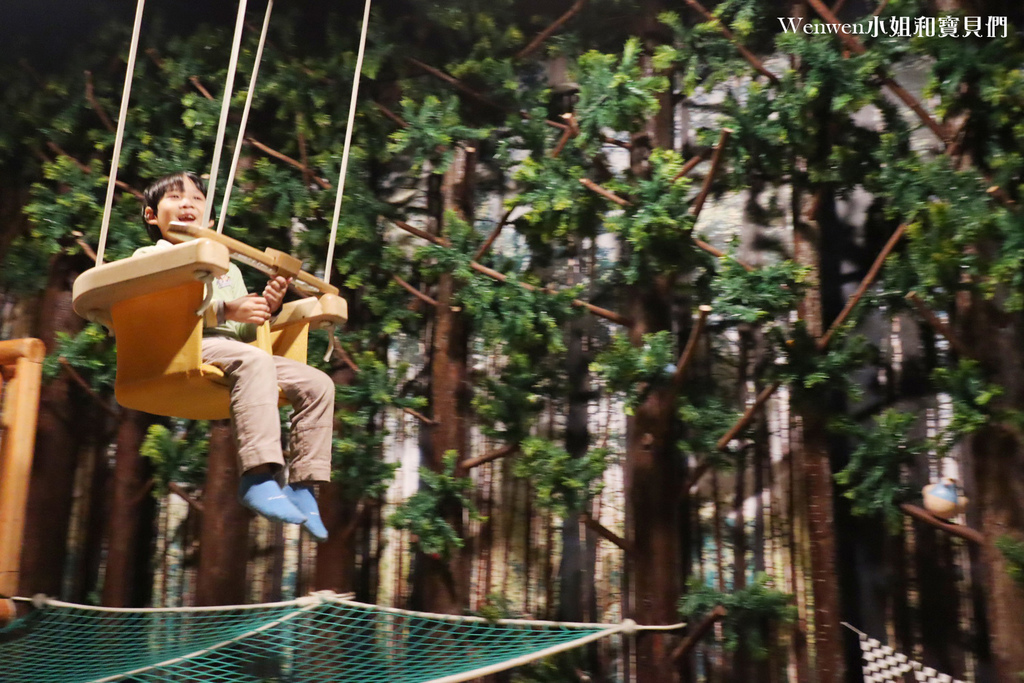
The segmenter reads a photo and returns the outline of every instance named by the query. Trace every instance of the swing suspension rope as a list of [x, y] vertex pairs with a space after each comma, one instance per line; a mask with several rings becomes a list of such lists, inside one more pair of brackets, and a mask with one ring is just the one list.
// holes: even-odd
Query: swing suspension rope
[[[96, 261], [97, 266], [102, 265], [109, 224], [132, 83], [145, 0], [138, 0], [115, 139]], [[371, 0], [365, 1], [359, 45], [351, 95], [339, 178], [323, 280], [329, 284], [348, 163], [371, 6]], [[240, 0], [217, 132], [213, 159], [209, 176], [207, 200], [201, 225], [205, 226], [210, 222], [218, 172], [226, 130], [246, 8], [246, 0]], [[226, 186], [217, 232], [222, 234], [230, 199], [231, 189], [233, 185], [255, 89], [273, 7], [273, 0], [268, 0], [266, 11]]]

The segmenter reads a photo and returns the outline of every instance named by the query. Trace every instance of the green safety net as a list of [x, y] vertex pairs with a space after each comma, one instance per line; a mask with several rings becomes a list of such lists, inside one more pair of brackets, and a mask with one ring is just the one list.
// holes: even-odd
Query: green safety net
[[464, 681], [562, 651], [628, 629], [627, 625], [577, 624], [444, 616], [390, 609], [359, 603], [330, 594], [315, 594], [296, 601], [241, 607], [142, 610], [91, 608], [52, 601], [0, 630], [0, 678], [7, 683], [68, 683], [89, 681], [188, 682], [255, 682], [410, 683], [430, 681]]

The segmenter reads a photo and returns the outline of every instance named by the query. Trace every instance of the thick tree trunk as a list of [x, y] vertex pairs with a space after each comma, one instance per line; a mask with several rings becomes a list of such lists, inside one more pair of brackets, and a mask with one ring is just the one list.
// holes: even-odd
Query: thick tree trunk
[[239, 475], [235, 442], [228, 421], [211, 422], [207, 474], [203, 494], [204, 509], [200, 531], [200, 555], [197, 576], [196, 605], [218, 605], [245, 604], [247, 596], [246, 572], [248, 556], [248, 531], [250, 514], [238, 501], [237, 495]]
[[[844, 661], [836, 561], [835, 524], [831, 459], [827, 429], [828, 407], [817, 401], [805, 400], [793, 407], [800, 417], [803, 472], [806, 488], [806, 515], [810, 548], [811, 572], [814, 602], [814, 650], [818, 683], [839, 683], [844, 677]], [[825, 329], [822, 318], [821, 253], [821, 234], [817, 224], [803, 219], [809, 214], [809, 206], [799, 188], [794, 185], [794, 248], [796, 262], [812, 269], [811, 284], [798, 310], [811, 336], [820, 337]]]
[[318, 498], [321, 515], [330, 535], [327, 542], [319, 545], [317, 551], [314, 584], [315, 590], [330, 590], [340, 593], [355, 591], [356, 551], [357, 503], [349, 500], [344, 494], [342, 483], [320, 484]]
[[[81, 436], [88, 433], [87, 411], [77, 410], [74, 403], [85, 399], [62, 373], [42, 387], [37, 425], [36, 442], [26, 514], [20, 576], [20, 594], [27, 595], [41, 593], [53, 596], [61, 595], [68, 534], [78, 456], [82, 446]], [[32, 335], [41, 339], [50, 353], [54, 351], [57, 332], [76, 333], [83, 325], [83, 321], [75, 315], [71, 307], [71, 285], [78, 271], [71, 258], [57, 257], [52, 264], [48, 283], [38, 307], [39, 317]]]
[[[633, 619], [642, 624], [669, 624], [678, 621], [676, 606], [681, 592], [680, 499], [682, 484], [681, 470], [671, 428], [675, 412], [674, 399], [667, 387], [653, 389], [627, 422], [626, 498], [627, 502], [627, 528], [633, 551], [631, 555], [633, 589], [635, 597]], [[670, 281], [659, 276], [646, 291], [635, 291], [630, 298], [634, 303], [631, 315], [637, 323], [630, 332], [634, 345], [640, 345], [643, 334], [668, 328], [667, 314], [670, 309]], [[646, 683], [671, 683], [677, 680], [676, 668], [669, 655], [671, 650], [669, 638], [659, 635], [647, 635], [637, 640], [637, 678]]]
[[[425, 465], [436, 471], [442, 470], [444, 453], [455, 450], [461, 463], [468, 451], [468, 424], [469, 396], [467, 370], [468, 332], [463, 314], [452, 307], [457, 284], [453, 275], [445, 274], [439, 279], [431, 358], [431, 402], [435, 424], [430, 427], [429, 446], [424, 452]], [[468, 607], [469, 595], [468, 582], [469, 576], [468, 559], [464, 550], [452, 549], [450, 558], [428, 556], [418, 551], [414, 559], [412, 604], [414, 608], [441, 613], [458, 614]], [[444, 210], [448, 208], [464, 211], [468, 203], [462, 197], [467, 175], [467, 153], [464, 147], [459, 147], [451, 166], [444, 175], [439, 195], [437, 224], [442, 227]], [[462, 510], [457, 502], [449, 501], [442, 515], [460, 537], [463, 533]]]
[[[313, 586], [315, 590], [330, 590], [340, 593], [353, 592], [355, 587], [356, 553], [355, 535], [359, 503], [345, 495], [343, 484], [333, 482], [319, 485], [318, 501], [322, 519], [329, 533], [328, 540], [317, 548]], [[348, 366], [331, 373], [336, 385], [343, 386], [351, 385], [355, 379], [355, 371]], [[338, 406], [342, 410], [355, 409], [345, 406]]]
[[[993, 422], [983, 428], [970, 439], [973, 486], [972, 504], [976, 507], [985, 541], [981, 552], [989, 629], [996, 681], [1009, 681], [1024, 671], [1024, 591], [1010, 576], [1007, 560], [994, 544], [1002, 537], [1024, 542], [1024, 439], [1018, 430], [1008, 424]], [[988, 372], [1006, 391], [996, 402], [995, 410], [1024, 409], [1024, 363], [1020, 351], [1024, 346], [1024, 323], [1019, 315], [1010, 316], [1000, 311], [995, 301], [986, 300], [979, 293], [963, 313], [961, 336]]]
[[115, 463], [110, 490], [112, 494], [108, 520], [108, 547], [102, 595], [102, 605], [114, 607], [144, 607], [150, 586], [144, 579], [148, 572], [148, 562], [139, 562], [140, 555], [145, 556], [151, 545], [153, 537], [153, 525], [146, 526], [146, 522], [152, 522], [154, 501], [149, 492], [149, 465], [140, 454], [139, 450], [152, 419], [149, 415], [137, 411], [125, 410], [117, 434]]

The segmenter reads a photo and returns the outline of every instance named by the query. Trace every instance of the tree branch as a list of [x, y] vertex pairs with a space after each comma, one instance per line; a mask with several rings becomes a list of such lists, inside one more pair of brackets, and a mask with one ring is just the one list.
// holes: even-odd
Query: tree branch
[[720, 137], [712, 155], [711, 163], [711, 167], [705, 177], [704, 182], [700, 191], [690, 208], [690, 212], [693, 216], [695, 221], [699, 216], [714, 179], [716, 175], [721, 161], [722, 153], [733, 131], [727, 128], [723, 128], [720, 132]]
[[709, 305], [702, 305], [698, 307], [698, 316], [696, 322], [690, 332], [688, 340], [683, 352], [678, 361], [672, 380], [673, 385], [677, 388], [682, 385], [684, 375], [689, 364], [695, 354], [697, 342], [704, 330], [707, 318], [712, 309]]
[[978, 545], [984, 545], [984, 536], [976, 530], [965, 526], [947, 522], [936, 517], [924, 509], [915, 505], [905, 503], [900, 505], [900, 509], [907, 515], [952, 535], [959, 537]]
[[[358, 375], [361, 370], [354, 360], [341, 343], [332, 335], [329, 342], [335, 350], [337, 350], [343, 361]], [[402, 411], [416, 418], [425, 424], [433, 426], [439, 423], [427, 417], [415, 410], [407, 407], [403, 407]]]
[[110, 416], [116, 420], [120, 420], [121, 414], [113, 408], [95, 392], [89, 384], [76, 370], [65, 357], [61, 356], [58, 361], [63, 371], [81, 388]]
[[748, 406], [741, 418], [720, 438], [716, 445], [719, 450], [725, 451], [730, 441], [751, 422], [756, 412], [771, 396], [780, 386], [781, 382], [774, 382], [765, 387], [757, 396], [752, 404]]
[[85, 95], [87, 100], [100, 119], [106, 129], [111, 132], [115, 131], [116, 127], [96, 97], [94, 88], [93, 75], [89, 69], [84, 71], [86, 80]]
[[613, 192], [608, 190], [592, 180], [586, 178], [582, 178], [578, 181], [588, 189], [613, 202], [623, 207], [629, 206], [631, 202], [617, 195]]
[[516, 54], [514, 58], [518, 60], [524, 59], [530, 55], [545, 41], [574, 16], [580, 12], [586, 4], [588, 0], [577, 0], [568, 10], [534, 38], [530, 43]]
[[729, 41], [733, 43], [742, 56], [760, 73], [765, 76], [775, 85], [779, 85], [779, 78], [765, 67], [765, 65], [737, 39], [730, 29], [696, 0], [685, 0], [686, 3], [704, 17], [706, 21], [716, 24], [720, 31]]
[[727, 615], [727, 611], [725, 607], [721, 605], [717, 605], [687, 636], [671, 653], [671, 658], [673, 662], [680, 662], [693, 648], [701, 639], [705, 637], [717, 621], [723, 618]]
[[425, 72], [452, 86], [452, 87], [480, 103], [498, 110], [505, 111], [506, 108], [490, 100], [474, 90], [458, 79], [412, 57], [406, 57], [406, 61]]
[[906, 224], [901, 224], [894, 232], [876, 258], [874, 262], [855, 292], [848, 300], [843, 309], [833, 322], [827, 331], [817, 342], [818, 349], [822, 351], [827, 347], [835, 331], [841, 326], [876, 278], [888, 256], [906, 231]]
[[435, 307], [439, 305], [438, 301], [417, 289], [399, 276], [392, 274], [392, 279], [398, 284], [409, 292], [418, 299], [426, 303], [431, 306]]
[[487, 253], [503, 229], [516, 206], [514, 206], [506, 210], [506, 211], [488, 237], [474, 255], [473, 260], [478, 261]]
[[403, 119], [401, 117], [379, 102], [373, 101], [373, 103], [382, 114], [401, 128], [408, 128], [409, 124]]
[[470, 459], [463, 461], [459, 466], [465, 470], [468, 470], [492, 461], [515, 453], [519, 448], [519, 444], [509, 444], [500, 448]]
[[[594, 305], [579, 299], [573, 299], [570, 303], [574, 306], [584, 308], [598, 316], [627, 327], [632, 326], [632, 321], [612, 311]], [[442, 238], [437, 237], [397, 219], [387, 219], [400, 228], [432, 243], [438, 246], [447, 247], [451, 246]], [[475, 261], [471, 261], [469, 266], [478, 272], [501, 282], [507, 282], [507, 276], [495, 270], [482, 265]], [[541, 288], [522, 282], [517, 282], [519, 286], [530, 291], [539, 291], [554, 295], [557, 291], [549, 287]]]
[[909, 292], [905, 298], [911, 302], [921, 317], [923, 317], [933, 329], [946, 339], [959, 356], [970, 358], [971, 354], [961, 340], [953, 333], [952, 329], [935, 314], [915, 292]]
[[602, 525], [602, 524], [591, 516], [589, 512], [584, 512], [580, 514], [580, 519], [588, 529], [594, 531], [597, 535], [613, 544], [622, 550], [628, 555], [633, 552], [632, 545], [627, 541]]
[[696, 155], [685, 163], [677, 175], [673, 178], [673, 182], [676, 182], [686, 175], [705, 159], [706, 159], [711, 150], [704, 150]]
[[202, 503], [191, 496], [185, 489], [175, 482], [174, 481], [168, 483], [169, 490], [177, 495], [181, 498], [193, 509], [200, 513], [204, 513], [204, 507]]
[[301, 162], [273, 149], [261, 142], [251, 136], [246, 136], [245, 141], [270, 156], [280, 160], [296, 168], [302, 172], [304, 176], [309, 175], [323, 190], [328, 190], [334, 188], [331, 182], [317, 176], [311, 169]]
[[551, 158], [557, 158], [563, 150], [569, 139], [577, 134], [578, 128], [577, 126], [573, 125], [573, 117], [571, 113], [563, 115], [569, 124], [563, 132], [559, 140], [551, 154]]
[[[884, 85], [916, 114], [921, 121], [935, 134], [944, 145], [949, 145], [947, 130], [933, 119], [916, 98], [905, 89], [881, 68], [877, 71]], [[820, 0], [808, 0], [809, 3], [826, 22], [833, 25], [837, 25], [841, 23], [832, 11]], [[862, 55], [867, 50], [855, 36], [839, 31], [837, 35], [850, 51]]]

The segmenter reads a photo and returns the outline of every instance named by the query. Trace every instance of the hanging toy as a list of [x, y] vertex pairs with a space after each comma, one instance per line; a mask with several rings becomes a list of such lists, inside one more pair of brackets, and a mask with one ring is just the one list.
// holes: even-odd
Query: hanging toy
[[937, 517], [948, 520], [964, 512], [970, 500], [959, 494], [955, 479], [944, 477], [937, 483], [929, 484], [922, 489], [924, 507], [931, 513]]

